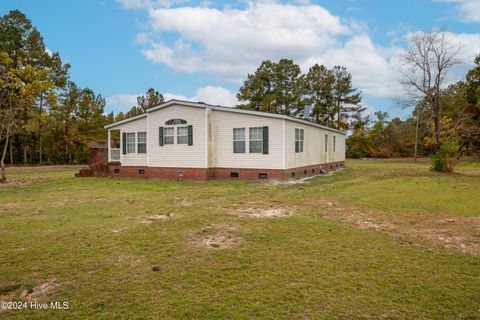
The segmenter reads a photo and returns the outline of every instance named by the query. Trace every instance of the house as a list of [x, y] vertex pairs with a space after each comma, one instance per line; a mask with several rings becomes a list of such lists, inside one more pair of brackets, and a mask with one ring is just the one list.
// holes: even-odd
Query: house
[[281, 180], [304, 177], [318, 174], [322, 171], [335, 169], [344, 166], [345, 156], [345, 132], [284, 115], [238, 109], [201, 103], [176, 100], [172, 100], [148, 109], [146, 113], [107, 125], [108, 133], [108, 175], [113, 176], [184, 180], [233, 179], [272, 179]]

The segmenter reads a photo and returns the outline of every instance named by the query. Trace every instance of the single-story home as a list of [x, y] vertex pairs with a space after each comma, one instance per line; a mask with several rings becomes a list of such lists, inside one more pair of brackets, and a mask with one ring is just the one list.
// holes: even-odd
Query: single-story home
[[252, 111], [189, 101], [171, 100], [165, 103], [148, 109], [146, 113], [113, 123], [104, 127], [108, 130], [108, 176], [114, 176], [185, 180], [236, 179], [272, 179], [283, 180], [314, 175], [344, 166], [346, 132], [284, 115]]

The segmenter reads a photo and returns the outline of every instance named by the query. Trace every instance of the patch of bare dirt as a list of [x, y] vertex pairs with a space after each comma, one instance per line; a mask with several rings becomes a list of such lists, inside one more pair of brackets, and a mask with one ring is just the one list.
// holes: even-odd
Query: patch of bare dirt
[[148, 264], [145, 258], [141, 256], [131, 255], [121, 255], [119, 256], [112, 256], [111, 259], [112, 264], [117, 267], [124, 267], [138, 269], [143, 269], [147, 270]]
[[242, 243], [243, 239], [238, 233], [236, 226], [229, 224], [212, 224], [214, 225], [209, 225], [203, 228], [200, 235], [193, 235], [191, 241], [194, 246], [206, 249], [230, 249], [239, 247]]
[[183, 200], [176, 202], [176, 205], [179, 206], [189, 206], [193, 205], [193, 203]]
[[153, 223], [153, 222], [161, 220], [167, 220], [171, 218], [172, 218], [173, 214], [171, 213], [167, 213], [163, 214], [159, 214], [147, 216], [141, 218], [141, 222], [147, 224]]
[[53, 278], [45, 282], [29, 288], [25, 289], [19, 284], [11, 284], [4, 286], [0, 288], [0, 301], [14, 301], [16, 300], [31, 301], [40, 299], [46, 296], [55, 289], [58, 285], [55, 278]]
[[396, 238], [425, 241], [437, 247], [441, 247], [454, 250], [473, 255], [480, 255], [480, 217], [438, 216], [415, 214], [386, 214], [382, 212], [363, 209], [350, 206], [346, 206], [334, 201], [324, 200], [317, 200], [315, 206], [325, 208], [323, 216], [330, 219], [351, 223], [361, 229], [372, 229], [389, 235]]
[[25, 185], [35, 183], [39, 183], [50, 182], [56, 179], [47, 177], [42, 177], [40, 178], [8, 178], [6, 182], [2, 183], [0, 183], [0, 187], [17, 186]]
[[343, 170], [345, 168], [338, 168], [338, 169], [319, 174], [302, 178], [296, 179], [290, 179], [282, 181], [276, 180], [274, 180], [270, 181], [270, 184], [275, 185], [280, 185], [285, 184], [289, 185], [296, 184], [303, 184], [314, 178], [319, 177], [331, 176], [332, 175]]
[[282, 217], [287, 217], [292, 215], [292, 211], [288, 208], [270, 207], [253, 206], [251, 207], [243, 207], [235, 209], [229, 213], [232, 215], [243, 217], [265, 218]]
[[21, 207], [21, 203], [15, 202], [6, 202], [8, 203], [4, 203], [0, 204], [0, 212], [3, 211], [7, 212], [16, 210], [20, 208]]
[[27, 289], [22, 292], [21, 296], [26, 299], [30, 301], [31, 300], [35, 300], [41, 297], [45, 296], [56, 288], [58, 285], [55, 278], [53, 278], [49, 280], [32, 288]]
[[90, 203], [88, 204], [95, 203], [103, 203], [111, 201], [109, 199], [101, 198], [64, 198], [62, 199], [51, 203], [51, 206], [56, 208], [60, 207], [69, 206], [67, 205], [81, 204]]

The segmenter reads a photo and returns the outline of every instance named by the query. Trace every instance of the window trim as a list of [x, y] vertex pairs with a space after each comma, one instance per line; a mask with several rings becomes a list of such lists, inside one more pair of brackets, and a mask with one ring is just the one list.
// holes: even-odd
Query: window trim
[[[137, 132], [137, 153], [140, 154], [146, 154], [147, 152], [147, 132], [145, 131], [139, 131], [141, 132]], [[144, 134], [145, 135], [145, 139], [144, 142], [140, 142], [140, 134]], [[144, 152], [140, 152], [140, 145], [145, 145], [145, 150]]]
[[[136, 154], [137, 150], [136, 147], [136, 132], [126, 132], [125, 139], [126, 139], [125, 143], [126, 147], [126, 154]], [[129, 136], [131, 137], [133, 134], [133, 141], [129, 141]], [[133, 151], [128, 151], [130, 150], [129, 146], [132, 146], [133, 144]]]
[[[173, 126], [163, 127], [163, 144], [166, 145], [174, 145], [175, 143], [175, 127]], [[172, 141], [171, 143], [167, 143], [166, 140], [167, 137], [172, 137]], [[172, 130], [172, 134], [171, 135], [167, 135], [167, 130], [171, 130], [170, 129]]]
[[325, 153], [329, 152], [328, 151], [328, 134], [329, 133], [325, 134]]
[[[263, 126], [259, 126], [261, 127], [249, 127], [249, 153], [253, 153], [255, 154], [257, 153], [262, 154], [263, 152]], [[260, 138], [256, 139], [252, 139], [252, 130], [254, 129], [260, 131]], [[259, 143], [259, 147], [258, 151], [252, 151], [252, 142], [254, 142]]]
[[[187, 145], [188, 143], [188, 126], [177, 126], [176, 129], [176, 144], [179, 145]], [[185, 129], [185, 134], [179, 135], [179, 129]], [[181, 137], [185, 138], [185, 142], [180, 143], [179, 140], [180, 136]]]
[[177, 118], [172, 118], [174, 119], [170, 119], [165, 122], [165, 125], [170, 126], [174, 125], [178, 125], [187, 124], [187, 121], [183, 119]]
[[[246, 152], [246, 128], [244, 127], [242, 128], [233, 128], [233, 153], [236, 154], [245, 154]], [[235, 146], [235, 142], [243, 142], [243, 151], [241, 152], [236, 152]], [[236, 140], [235, 131], [237, 130], [242, 130], [243, 132], [243, 140]]]
[[304, 151], [304, 129], [300, 128], [295, 128], [295, 153], [303, 153]]

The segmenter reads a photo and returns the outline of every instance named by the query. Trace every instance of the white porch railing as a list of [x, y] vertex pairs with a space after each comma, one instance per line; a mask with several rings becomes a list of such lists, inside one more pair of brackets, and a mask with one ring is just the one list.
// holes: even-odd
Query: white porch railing
[[109, 153], [110, 158], [109, 161], [120, 161], [120, 148], [110, 148], [110, 155]]

